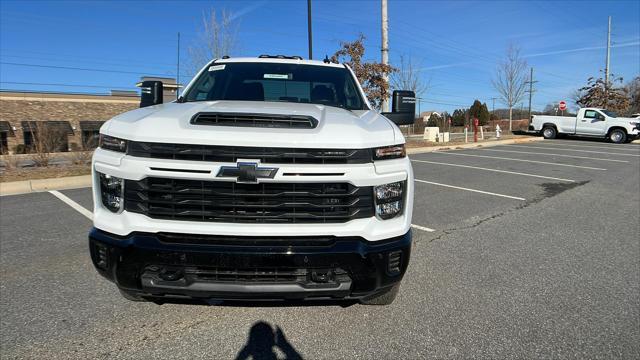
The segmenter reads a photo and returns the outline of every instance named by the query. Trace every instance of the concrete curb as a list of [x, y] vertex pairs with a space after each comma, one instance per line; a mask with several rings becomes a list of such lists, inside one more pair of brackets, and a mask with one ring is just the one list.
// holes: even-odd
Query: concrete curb
[[520, 138], [503, 140], [487, 141], [479, 143], [455, 144], [449, 145], [428, 147], [412, 148], [407, 149], [407, 154], [411, 155], [412, 154], [428, 153], [431, 152], [445, 150], [454, 150], [487, 147], [512, 144], [542, 141], [545, 139], [541, 137], [526, 137], [524, 138]]
[[91, 175], [83, 175], [81, 176], [77, 176], [57, 178], [41, 179], [0, 183], [0, 196], [15, 195], [36, 192], [42, 192], [52, 190], [59, 190], [89, 187], [91, 186], [92, 180]]

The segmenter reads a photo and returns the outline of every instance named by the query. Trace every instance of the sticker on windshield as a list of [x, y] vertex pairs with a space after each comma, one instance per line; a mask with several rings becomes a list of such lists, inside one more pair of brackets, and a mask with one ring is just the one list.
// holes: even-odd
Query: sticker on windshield
[[291, 80], [292, 78], [292, 74], [264, 74], [263, 78], [266, 79], [282, 79]]
[[213, 65], [209, 67], [208, 71], [215, 71], [224, 70], [225, 68], [225, 64], [221, 64], [223, 65]]

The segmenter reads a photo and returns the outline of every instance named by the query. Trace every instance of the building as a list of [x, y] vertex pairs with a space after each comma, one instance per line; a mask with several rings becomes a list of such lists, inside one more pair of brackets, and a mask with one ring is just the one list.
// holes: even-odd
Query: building
[[[130, 91], [112, 90], [110, 94], [94, 94], [16, 91], [0, 90], [0, 154], [13, 154], [29, 152], [37, 149], [35, 142], [38, 138], [38, 132], [46, 132], [52, 143], [50, 151], [71, 151], [97, 147], [97, 140], [100, 128], [104, 122], [121, 113], [138, 108], [140, 103], [139, 91]], [[142, 77], [142, 80], [158, 80], [163, 81], [164, 89], [164, 101], [169, 102], [175, 100], [175, 93], [180, 86], [174, 79]]]
[[172, 78], [159, 77], [143, 76], [137, 84], [136, 82], [136, 87], [141, 87], [143, 81], [161, 81], [163, 84], [163, 101], [168, 102], [172, 101], [176, 99], [176, 94], [177, 90], [183, 86], [176, 83], [176, 79]]

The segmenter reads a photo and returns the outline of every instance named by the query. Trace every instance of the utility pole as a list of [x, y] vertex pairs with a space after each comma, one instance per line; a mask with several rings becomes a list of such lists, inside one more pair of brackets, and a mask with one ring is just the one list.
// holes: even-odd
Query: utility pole
[[178, 32], [177, 37], [177, 62], [176, 83], [176, 100], [180, 99], [179, 98], [180, 88], [180, 32]]
[[609, 84], [610, 62], [610, 57], [611, 23], [611, 16], [609, 16], [608, 19], [607, 45], [606, 59], [605, 76], [605, 87], [604, 91], [605, 95], [605, 100], [604, 107], [606, 108], [608, 105], [608, 90]]
[[528, 118], [529, 124], [531, 120], [532, 106], [532, 100], [533, 88], [533, 84], [537, 82], [533, 80], [533, 71], [534, 71], [533, 67], [531, 67], [530, 78], [529, 82], [528, 80], [529, 86], [529, 102], [528, 113], [529, 117]]
[[493, 97], [491, 98], [492, 102], [492, 114], [496, 113], [495, 112], [495, 100], [497, 99], [496, 97]]
[[310, 61], [313, 57], [312, 52], [312, 32], [311, 11], [311, 0], [307, 0], [307, 4], [308, 26], [308, 46], [309, 59]]
[[[381, 25], [382, 31], [382, 37], [381, 35], [382, 43], [381, 51], [382, 57], [382, 64], [388, 65], [388, 23], [387, 4], [387, 0], [381, 0], [381, 5], [382, 21]], [[386, 96], [382, 101], [381, 107], [383, 112], [388, 112], [389, 110], [388, 98]], [[389, 86], [389, 78], [388, 74], [385, 74], [384, 79], [385, 83]]]

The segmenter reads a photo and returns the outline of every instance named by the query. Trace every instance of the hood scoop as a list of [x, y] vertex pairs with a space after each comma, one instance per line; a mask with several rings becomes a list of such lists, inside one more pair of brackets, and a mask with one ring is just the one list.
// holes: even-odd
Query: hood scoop
[[189, 122], [193, 125], [220, 126], [235, 127], [249, 127], [272, 128], [312, 129], [317, 127], [319, 121], [312, 116], [302, 115], [270, 114], [244, 113], [218, 112], [199, 112], [194, 115]]

